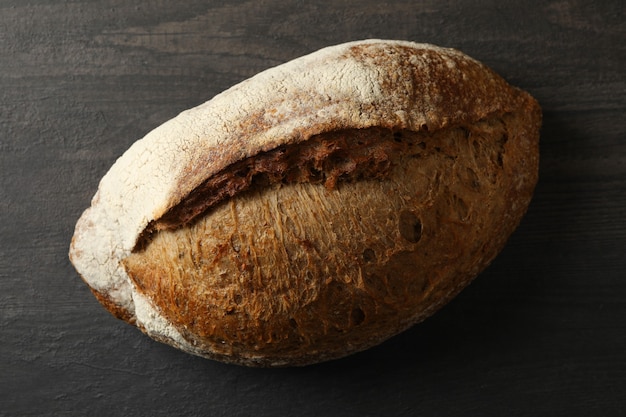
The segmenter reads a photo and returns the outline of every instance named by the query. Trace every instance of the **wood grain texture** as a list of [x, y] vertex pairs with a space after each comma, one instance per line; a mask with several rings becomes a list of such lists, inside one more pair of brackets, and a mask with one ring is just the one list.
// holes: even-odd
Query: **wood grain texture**
[[[0, 416], [78, 415], [301, 415], [373, 416], [378, 415], [623, 415], [626, 411], [626, 256], [626, 18], [622, 2], [580, 0], [379, 2], [366, 0], [357, 2], [247, 1], [126, 2], [121, 0], [33, 1], [1, 0], [0, 5], [0, 367]], [[108, 314], [99, 306], [66, 259], [74, 223], [91, 198], [102, 175], [127, 147], [153, 127], [256, 72], [327, 45], [370, 37], [406, 39], [455, 47], [493, 67], [510, 82], [530, 91], [544, 108], [540, 181], [530, 211], [502, 254], [461, 296], [428, 321], [376, 348], [343, 360], [301, 369], [253, 370], [220, 364], [192, 357], [158, 344]]]

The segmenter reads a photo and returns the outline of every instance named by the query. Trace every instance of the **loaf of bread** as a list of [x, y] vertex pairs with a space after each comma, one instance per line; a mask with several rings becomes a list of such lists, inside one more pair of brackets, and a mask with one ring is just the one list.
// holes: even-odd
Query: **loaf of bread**
[[368, 40], [329, 47], [258, 74], [154, 129], [122, 154], [102, 180], [90, 206], [77, 223], [70, 250], [71, 261], [101, 303], [115, 316], [137, 326], [150, 337], [196, 355], [227, 362], [255, 366], [303, 365], [337, 358], [371, 347], [425, 319], [456, 295], [495, 258], [527, 210], [538, 176], [540, 107], [529, 94], [511, 86], [487, 67], [455, 50], [402, 41]]

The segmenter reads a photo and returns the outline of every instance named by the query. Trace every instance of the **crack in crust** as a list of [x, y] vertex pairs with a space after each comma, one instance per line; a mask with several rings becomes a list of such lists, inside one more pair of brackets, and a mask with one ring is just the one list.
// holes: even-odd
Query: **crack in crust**
[[312, 183], [316, 184], [321, 183], [328, 189], [334, 189], [339, 182], [386, 177], [393, 160], [398, 158], [399, 154], [409, 152], [414, 144], [423, 149], [424, 143], [405, 139], [409, 137], [422, 137], [418, 133], [407, 131], [398, 131], [377, 127], [364, 129], [349, 129], [316, 135], [307, 141], [302, 143], [282, 146], [235, 163], [208, 179], [195, 189], [185, 198], [147, 228], [135, 251], [145, 248], [151, 236], [158, 230], [175, 229], [191, 223], [199, 216], [211, 208], [226, 200], [251, 189], [259, 189], [275, 184]]

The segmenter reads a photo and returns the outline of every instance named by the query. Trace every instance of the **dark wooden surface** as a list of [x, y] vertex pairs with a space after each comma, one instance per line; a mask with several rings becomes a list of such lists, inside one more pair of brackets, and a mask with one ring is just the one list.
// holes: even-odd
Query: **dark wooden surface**
[[[240, 1], [0, 0], [0, 416], [281, 416], [453, 416], [626, 415], [626, 17], [622, 0], [488, 1], [340, 1], [316, 2], [273, 0]], [[132, 142], [177, 113], [266, 68], [330, 44], [371, 37], [406, 39], [456, 47], [491, 66], [509, 81], [533, 93], [544, 107], [541, 178], [527, 217], [497, 260], [459, 297], [428, 321], [372, 350], [341, 360], [305, 368], [270, 370], [229, 366], [193, 357], [157, 343], [103, 311], [76, 274], [66, 256], [75, 221], [88, 204], [103, 173]]]

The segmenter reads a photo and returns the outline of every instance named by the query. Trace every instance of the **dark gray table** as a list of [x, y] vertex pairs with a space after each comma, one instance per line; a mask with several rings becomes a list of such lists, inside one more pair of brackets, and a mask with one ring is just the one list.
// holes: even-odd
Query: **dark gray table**
[[[626, 415], [626, 17], [622, 0], [498, 1], [342, 1], [314, 2], [273, 0], [227, 1], [0, 0], [0, 415], [15, 416], [264, 416], [445, 416]], [[456, 47], [492, 67], [510, 81], [534, 94], [544, 107], [541, 177], [530, 211], [500, 257], [460, 297], [424, 323], [374, 349], [346, 359], [305, 368], [270, 370], [227, 366], [187, 355], [153, 341], [104, 311], [75, 273], [66, 256], [74, 224], [109, 166], [136, 139], [179, 112], [268, 67], [331, 44], [370, 37], [406, 39]]]

